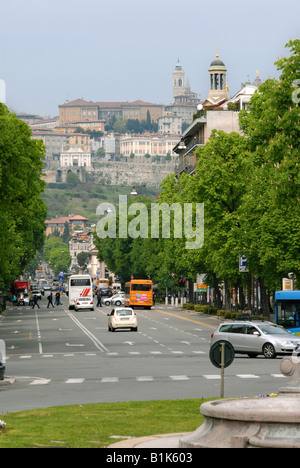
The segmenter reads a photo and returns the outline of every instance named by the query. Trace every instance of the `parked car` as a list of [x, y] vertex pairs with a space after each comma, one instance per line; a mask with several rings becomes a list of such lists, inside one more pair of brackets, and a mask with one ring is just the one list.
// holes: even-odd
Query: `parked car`
[[138, 322], [136, 314], [132, 308], [122, 307], [115, 307], [108, 316], [108, 331], [115, 331], [116, 329], [129, 328], [133, 331], [138, 331]]
[[109, 298], [103, 298], [103, 301], [104, 305], [108, 306], [113, 305], [119, 306], [124, 305], [125, 294], [116, 294], [115, 295]]
[[286, 355], [291, 354], [300, 347], [300, 337], [294, 335], [280, 326], [270, 322], [256, 321], [229, 321], [219, 325], [217, 329], [211, 334], [211, 346], [218, 341], [226, 342], [230, 342], [233, 347], [235, 352], [239, 354], [246, 354], [250, 357], [256, 357], [262, 355], [268, 359], [274, 358], [278, 355]]
[[93, 299], [90, 298], [92, 297], [78, 297], [75, 302], [74, 305], [75, 310], [79, 310], [86, 309], [94, 310], [94, 306]]
[[27, 293], [20, 293], [22, 294], [18, 294], [17, 299], [17, 305], [22, 306], [28, 306], [29, 304], [29, 294]]

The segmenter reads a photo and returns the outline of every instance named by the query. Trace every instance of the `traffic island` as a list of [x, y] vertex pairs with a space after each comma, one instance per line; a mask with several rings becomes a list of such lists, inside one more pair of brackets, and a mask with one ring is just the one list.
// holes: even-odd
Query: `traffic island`
[[2, 380], [0, 380], [0, 387], [3, 386], [7, 386], [12, 384], [16, 382], [14, 381], [17, 379], [10, 377], [6, 377]]
[[179, 440], [179, 448], [300, 448], [300, 364], [298, 356], [290, 356], [282, 359], [280, 369], [283, 375], [290, 378], [286, 386], [279, 389], [278, 397], [262, 397], [220, 400], [208, 402], [201, 405], [200, 411], [204, 418], [204, 423], [193, 433]]

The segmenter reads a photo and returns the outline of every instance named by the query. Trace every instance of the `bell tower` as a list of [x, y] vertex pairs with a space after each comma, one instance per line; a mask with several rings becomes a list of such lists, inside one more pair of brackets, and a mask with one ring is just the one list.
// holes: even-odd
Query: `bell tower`
[[175, 97], [178, 96], [183, 95], [185, 90], [185, 73], [178, 59], [175, 69], [173, 72], [173, 103], [175, 103]]
[[209, 70], [209, 93], [205, 103], [206, 106], [213, 106], [217, 105], [223, 101], [228, 99], [228, 87], [226, 81], [226, 74], [227, 70], [225, 64], [219, 58], [218, 52], [216, 55], [216, 59], [211, 62]]

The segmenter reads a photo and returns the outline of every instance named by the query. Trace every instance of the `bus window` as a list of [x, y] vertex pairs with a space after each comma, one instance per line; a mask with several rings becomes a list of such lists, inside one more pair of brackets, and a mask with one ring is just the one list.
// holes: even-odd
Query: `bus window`
[[131, 290], [134, 291], [151, 291], [152, 289], [152, 284], [132, 284], [131, 286]]
[[75, 279], [71, 279], [70, 284], [72, 286], [90, 286], [91, 284], [91, 280], [88, 278], [79, 278]]
[[285, 301], [278, 301], [277, 306], [277, 324], [282, 326], [288, 329], [295, 328], [300, 326], [300, 301], [291, 302]]

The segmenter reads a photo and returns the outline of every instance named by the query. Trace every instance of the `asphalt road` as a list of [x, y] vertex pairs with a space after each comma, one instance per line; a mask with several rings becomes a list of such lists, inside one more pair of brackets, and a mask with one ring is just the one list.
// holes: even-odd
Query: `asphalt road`
[[[210, 335], [219, 323], [217, 318], [189, 312], [170, 306], [158, 305], [151, 310], [137, 310], [140, 331], [119, 330], [113, 333], [108, 332], [106, 315], [112, 308], [104, 306], [93, 311], [68, 311], [66, 297], [62, 306], [47, 309], [44, 297], [38, 310], [27, 307], [9, 307], [0, 321], [0, 338], [6, 341], [6, 376], [15, 379], [11, 385], [0, 386], [0, 413], [59, 405], [125, 401], [215, 397], [220, 397], [220, 370], [212, 365], [209, 358]], [[279, 371], [280, 359], [267, 360], [262, 357], [252, 359], [236, 354], [233, 364], [225, 370], [225, 397], [276, 393], [286, 380]]]

